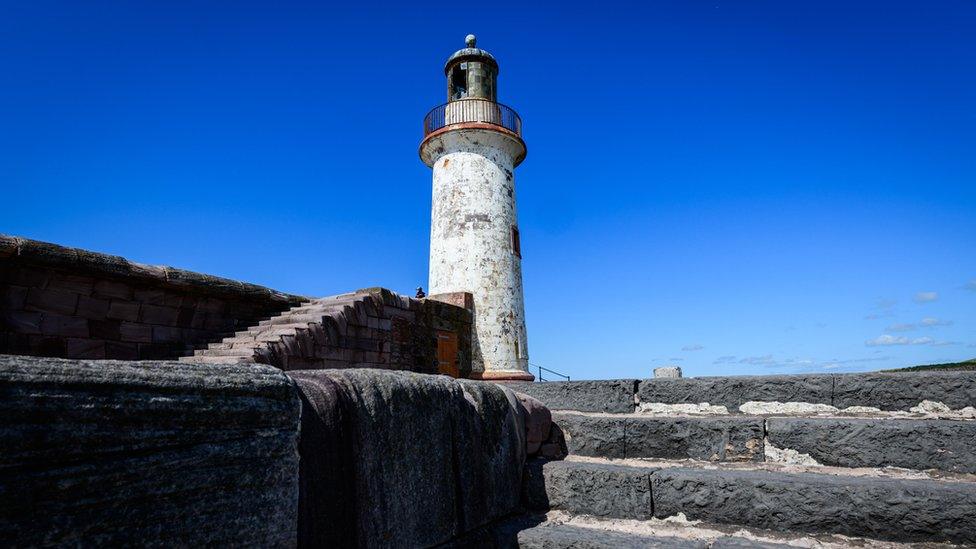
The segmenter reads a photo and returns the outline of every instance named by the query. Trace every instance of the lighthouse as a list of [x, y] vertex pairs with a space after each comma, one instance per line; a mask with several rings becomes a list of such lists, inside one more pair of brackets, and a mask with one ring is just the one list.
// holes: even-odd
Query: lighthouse
[[447, 103], [430, 110], [424, 121], [424, 137], [419, 151], [422, 161], [433, 170], [429, 279], [430, 294], [468, 292], [473, 295], [472, 377], [493, 380], [534, 380], [528, 369], [528, 354], [521, 269], [522, 251], [516, 208], [515, 169], [526, 157], [526, 147], [521, 135], [521, 120], [515, 110], [497, 102], [499, 65], [490, 53], [477, 47], [475, 35], [467, 35], [466, 45], [448, 58], [444, 68], [447, 84]]

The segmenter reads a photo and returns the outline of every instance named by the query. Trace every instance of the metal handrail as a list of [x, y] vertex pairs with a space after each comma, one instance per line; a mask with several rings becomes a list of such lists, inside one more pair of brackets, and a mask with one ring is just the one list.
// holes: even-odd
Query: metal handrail
[[488, 100], [478, 99], [461, 99], [435, 107], [424, 118], [424, 137], [435, 131], [454, 124], [477, 122], [499, 126], [521, 136], [522, 124], [519, 115], [511, 108], [505, 105]]
[[544, 367], [539, 365], [530, 363], [530, 367], [531, 366], [537, 367], [539, 372], [537, 380], [538, 382], [542, 382], [547, 381], [543, 375], [543, 371], [548, 372], [555, 375], [560, 377], [565, 378], [566, 381], [570, 381], [570, 376], [566, 375]]

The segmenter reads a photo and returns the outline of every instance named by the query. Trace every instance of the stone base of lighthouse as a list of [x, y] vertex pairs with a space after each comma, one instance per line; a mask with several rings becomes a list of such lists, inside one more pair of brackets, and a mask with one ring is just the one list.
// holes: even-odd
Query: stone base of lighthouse
[[433, 189], [429, 286], [430, 294], [470, 292], [474, 301], [474, 321], [472, 337], [472, 378], [490, 380], [534, 380], [529, 372], [518, 229], [515, 202], [514, 168], [525, 156], [525, 145], [518, 136], [497, 126], [479, 123], [464, 123], [449, 126], [428, 136], [421, 145], [421, 157], [433, 170]]

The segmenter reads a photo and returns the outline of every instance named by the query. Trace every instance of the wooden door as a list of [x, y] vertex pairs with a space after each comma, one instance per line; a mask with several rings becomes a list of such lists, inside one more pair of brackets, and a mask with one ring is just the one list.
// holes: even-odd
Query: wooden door
[[455, 378], [459, 377], [458, 345], [457, 334], [451, 331], [437, 331], [437, 350], [438, 372]]

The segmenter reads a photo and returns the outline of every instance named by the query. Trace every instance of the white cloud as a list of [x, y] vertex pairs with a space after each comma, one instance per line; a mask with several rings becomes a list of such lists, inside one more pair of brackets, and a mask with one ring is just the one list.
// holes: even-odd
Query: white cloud
[[916, 303], [927, 303], [937, 301], [939, 296], [937, 292], [918, 292], [913, 298]]
[[693, 345], [689, 345], [682, 347], [681, 351], [696, 351], [703, 350], [705, 347], [699, 344], [691, 344]]
[[935, 342], [931, 345], [935, 347], [950, 346], [958, 345], [961, 343], [954, 341], [938, 341], [940, 342]]
[[948, 326], [952, 325], [954, 321], [948, 320], [944, 320], [932, 317], [926, 317], [921, 320], [920, 324], [925, 327]]
[[909, 324], [898, 324], [892, 325], [886, 328], [886, 331], [893, 332], [903, 332], [912, 331], [916, 329], [916, 325], [908, 323]]
[[928, 337], [923, 337], [911, 339], [904, 336], [893, 336], [888, 334], [884, 334], [874, 339], [866, 341], [864, 345], [871, 346], [882, 346], [905, 345], [928, 345], [933, 343], [932, 339]]
[[842, 367], [842, 365], [838, 363], [828, 363], [830, 364], [825, 364], [821, 367], [826, 370], [830, 370], [837, 369]]
[[726, 364], [731, 363], [735, 361], [737, 357], [733, 355], [724, 355], [716, 358], [713, 364]]
[[776, 363], [771, 354], [768, 355], [745, 357], [739, 360], [739, 363], [753, 365], [772, 365]]

